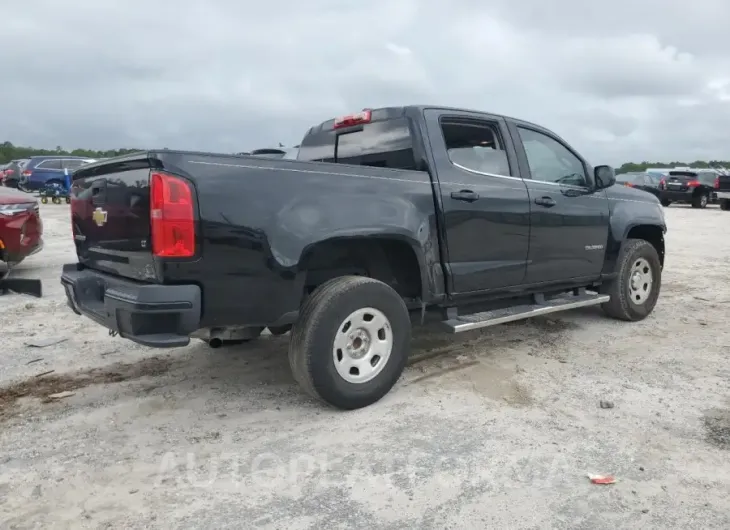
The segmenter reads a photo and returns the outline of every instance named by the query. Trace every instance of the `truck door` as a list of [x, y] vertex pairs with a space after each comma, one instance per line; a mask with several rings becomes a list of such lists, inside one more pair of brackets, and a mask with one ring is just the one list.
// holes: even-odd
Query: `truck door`
[[598, 278], [603, 265], [609, 225], [609, 205], [605, 191], [593, 191], [593, 179], [590, 166], [572, 149], [556, 135], [542, 128], [510, 121], [509, 125], [526, 185], [530, 196], [530, 241], [527, 271], [525, 282], [530, 284], [584, 278]]
[[525, 278], [528, 252], [530, 206], [526, 185], [520, 177], [516, 154], [503, 118], [490, 115], [432, 109], [424, 112], [440, 197], [442, 215], [440, 220], [444, 236], [445, 260], [449, 275], [449, 293], [456, 295], [505, 288], [521, 284]]

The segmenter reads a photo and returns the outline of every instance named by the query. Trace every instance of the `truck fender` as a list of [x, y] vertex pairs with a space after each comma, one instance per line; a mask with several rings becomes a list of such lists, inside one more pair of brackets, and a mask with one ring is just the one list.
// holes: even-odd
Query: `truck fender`
[[615, 270], [615, 266], [623, 243], [630, 238], [640, 238], [645, 239], [654, 245], [659, 255], [662, 266], [664, 262], [664, 235], [666, 228], [662, 206], [658, 201], [654, 204], [648, 201], [616, 200], [611, 206], [608, 241], [603, 271], [604, 275], [612, 274]]

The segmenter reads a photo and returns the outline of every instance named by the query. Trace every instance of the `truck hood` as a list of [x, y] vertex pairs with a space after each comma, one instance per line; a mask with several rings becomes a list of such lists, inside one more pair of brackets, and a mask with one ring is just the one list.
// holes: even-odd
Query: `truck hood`
[[660, 204], [659, 199], [652, 194], [646, 191], [617, 184], [616, 184], [606, 189], [606, 194], [609, 199], [620, 200], [626, 200], [644, 202], [651, 204]]

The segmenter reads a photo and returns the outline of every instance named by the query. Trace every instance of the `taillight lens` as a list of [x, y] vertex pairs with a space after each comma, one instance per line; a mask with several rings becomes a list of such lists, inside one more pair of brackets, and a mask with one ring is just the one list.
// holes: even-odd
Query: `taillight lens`
[[666, 186], [666, 182], [664, 178], [662, 178], [659, 183], [659, 185], [660, 189], [664, 189]]
[[23, 177], [30, 177], [32, 173], [32, 171], [28, 170], [24, 170], [22, 174]]
[[689, 187], [697, 187], [701, 185], [700, 181], [696, 180], [693, 180], [687, 183], [688, 188]]
[[166, 258], [177, 258], [192, 257], [195, 253], [196, 239], [193, 194], [192, 185], [185, 179], [164, 173], [158, 172], [152, 172], [151, 177], [151, 229], [152, 251], [155, 256]]
[[720, 185], [719, 184], [719, 177], [716, 177], [715, 181], [714, 179], [714, 187], [715, 189], [719, 189]]
[[633, 183], [629, 182], [625, 182], [624, 185], [627, 187], [634, 187]]

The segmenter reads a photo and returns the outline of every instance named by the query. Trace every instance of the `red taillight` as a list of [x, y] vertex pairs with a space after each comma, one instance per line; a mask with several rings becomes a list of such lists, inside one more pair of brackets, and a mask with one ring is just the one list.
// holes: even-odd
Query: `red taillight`
[[697, 187], [701, 185], [700, 181], [696, 180], [693, 180], [687, 183], [688, 188], [689, 187]]
[[26, 170], [21, 174], [25, 177], [30, 177], [32, 173], [32, 171], [28, 170]]
[[152, 251], [155, 256], [166, 258], [177, 258], [192, 257], [195, 253], [196, 240], [193, 195], [192, 185], [185, 179], [164, 173], [154, 172], [151, 175], [150, 194]]
[[361, 112], [356, 114], [340, 117], [335, 119], [333, 127], [335, 129], [353, 126], [356, 125], [369, 123], [371, 120], [371, 110], [364, 110]]
[[714, 186], [713, 186], [715, 189], [719, 189], [720, 185], [719, 181], [719, 177], [715, 177], [717, 178], [714, 181]]
[[659, 183], [659, 185], [660, 189], [664, 189], [666, 186], [666, 180], [663, 178], [662, 178]]
[[633, 183], [629, 182], [625, 182], [624, 185], [627, 187], [634, 187]]

